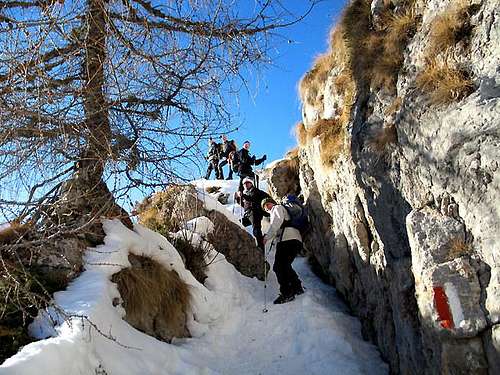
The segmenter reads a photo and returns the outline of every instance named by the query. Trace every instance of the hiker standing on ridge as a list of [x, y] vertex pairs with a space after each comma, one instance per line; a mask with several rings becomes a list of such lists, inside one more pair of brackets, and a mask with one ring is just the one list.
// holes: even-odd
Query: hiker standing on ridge
[[240, 193], [240, 204], [244, 209], [244, 214], [241, 222], [245, 226], [252, 224], [253, 234], [256, 239], [258, 247], [264, 250], [264, 246], [261, 222], [264, 216], [269, 216], [269, 214], [264, 211], [261, 206], [261, 201], [266, 198], [270, 198], [269, 194], [255, 187], [253, 180], [249, 177], [245, 177], [243, 180], [244, 191]]
[[239, 191], [243, 190], [242, 184], [242, 180], [247, 177], [253, 178], [255, 186], [258, 186], [258, 179], [253, 171], [252, 167], [253, 165], [257, 166], [264, 162], [267, 158], [267, 155], [263, 155], [263, 157], [258, 159], [254, 156], [251, 156], [249, 152], [250, 147], [250, 143], [248, 140], [243, 143], [243, 148], [236, 153], [234, 158], [233, 163], [237, 169], [240, 178], [240, 182]]
[[264, 211], [270, 213], [270, 226], [263, 240], [264, 244], [271, 242], [277, 241], [276, 246], [275, 262], [273, 268], [280, 286], [280, 293], [273, 303], [280, 304], [294, 300], [296, 295], [304, 293], [301, 282], [297, 274], [292, 267], [292, 263], [298, 254], [302, 249], [302, 237], [298, 229], [289, 225], [292, 219], [284, 205], [278, 204], [271, 198], [267, 198], [262, 200], [261, 204]]
[[230, 158], [229, 156], [231, 152], [235, 152], [237, 149], [236, 144], [234, 140], [228, 140], [227, 136], [224, 133], [221, 137], [222, 143], [222, 147], [221, 156], [222, 160], [219, 165], [219, 168], [221, 172], [221, 177], [223, 180], [223, 167], [229, 163], [229, 174], [227, 180], [233, 180], [233, 167], [231, 162], [230, 164]]
[[217, 143], [210, 137], [209, 140], [209, 149], [206, 158], [209, 162], [206, 174], [204, 179], [209, 179], [213, 168], [215, 171], [215, 175], [216, 179], [222, 179], [222, 172], [220, 168], [219, 169], [219, 164], [221, 145]]

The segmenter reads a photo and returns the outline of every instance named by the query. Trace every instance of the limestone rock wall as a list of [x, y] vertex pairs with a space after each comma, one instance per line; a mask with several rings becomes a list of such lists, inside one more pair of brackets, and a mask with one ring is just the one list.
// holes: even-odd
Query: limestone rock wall
[[[473, 30], [469, 49], [459, 48], [453, 57], [458, 64], [465, 64], [472, 72], [474, 92], [465, 98], [443, 105], [431, 105], [426, 95], [416, 88], [415, 81], [424, 64], [431, 21], [451, 3], [438, 0], [420, 0], [415, 3], [422, 22], [404, 51], [404, 64], [398, 76], [395, 92], [358, 87], [346, 129], [345, 149], [330, 167], [321, 161], [321, 141], [319, 136], [299, 148], [300, 186], [309, 206], [314, 229], [307, 242], [311, 256], [316, 260], [326, 278], [331, 281], [362, 321], [364, 335], [375, 342], [390, 365], [392, 373], [411, 374], [500, 374], [500, 170], [500, 8], [496, 0], [470, 1], [476, 5], [471, 20]], [[324, 82], [321, 106], [304, 103], [303, 122], [306, 129], [313, 127], [317, 120], [335, 117], [334, 103], [341, 101], [333, 88], [339, 69], [332, 69]], [[394, 141], [380, 147], [373, 147], [373, 140], [390, 125], [394, 128]], [[398, 105], [391, 112], [387, 109], [396, 101]]]

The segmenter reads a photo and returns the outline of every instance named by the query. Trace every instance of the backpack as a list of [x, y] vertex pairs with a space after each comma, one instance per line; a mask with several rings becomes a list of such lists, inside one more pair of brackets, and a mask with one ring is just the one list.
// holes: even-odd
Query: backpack
[[231, 140], [229, 144], [229, 150], [232, 151], [237, 151], [237, 147], [235, 141], [233, 140]]
[[239, 167], [240, 169], [241, 160], [239, 156], [238, 152], [234, 151], [230, 151], [232, 152], [229, 155], [229, 159], [231, 160], [232, 168], [233, 172], [239, 173]]
[[308, 213], [307, 209], [298, 198], [298, 197], [292, 194], [289, 194], [282, 198], [281, 203], [285, 208], [287, 212], [290, 217], [290, 220], [286, 220], [283, 225], [283, 227], [291, 227], [295, 228], [300, 231], [301, 235], [307, 232], [309, 228], [309, 222]]

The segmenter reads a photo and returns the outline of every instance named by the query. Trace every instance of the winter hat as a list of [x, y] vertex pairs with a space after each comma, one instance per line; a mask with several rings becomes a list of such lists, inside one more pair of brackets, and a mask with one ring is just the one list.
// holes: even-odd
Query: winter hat
[[271, 198], [264, 198], [261, 202], [261, 207], [265, 212], [265, 206], [267, 203], [271, 203], [275, 205], [277, 204], [275, 200]]
[[243, 143], [243, 145], [247, 143], [249, 144], [252, 143], [248, 140], [245, 140]]
[[254, 183], [253, 179], [249, 178], [251, 177], [245, 177], [242, 182], [243, 186], [246, 182], [250, 182], [252, 185], [253, 187]]

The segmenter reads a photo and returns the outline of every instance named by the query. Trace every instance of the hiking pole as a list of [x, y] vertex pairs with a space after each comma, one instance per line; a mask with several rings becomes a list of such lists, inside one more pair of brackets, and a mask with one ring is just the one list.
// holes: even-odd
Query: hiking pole
[[[267, 286], [267, 255], [265, 247], [264, 249], [264, 270], [265, 274], [264, 281], [264, 304], [263, 313], [267, 313], [268, 312], [267, 305], [267, 292], [266, 294]], [[269, 253], [271, 250], [275, 239], [273, 239], [269, 248]]]

